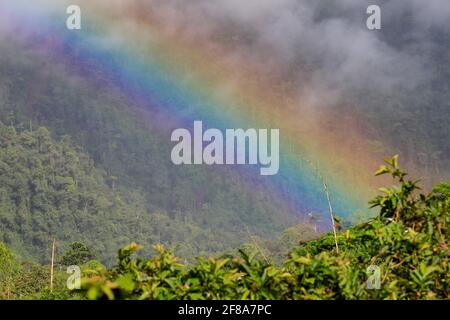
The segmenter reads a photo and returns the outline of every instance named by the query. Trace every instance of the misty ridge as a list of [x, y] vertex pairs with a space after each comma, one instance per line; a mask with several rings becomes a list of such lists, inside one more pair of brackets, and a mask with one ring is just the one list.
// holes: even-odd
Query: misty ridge
[[[449, 84], [450, 38], [449, 34], [450, 4], [447, 0], [420, 1], [416, 0], [344, 1], [280, 0], [250, 0], [245, 2], [234, 0], [213, 1], [201, 0], [190, 1], [172, 0], [157, 2], [99, 0], [94, 4], [100, 11], [105, 4], [114, 13], [114, 26], [100, 34], [94, 42], [111, 49], [122, 46], [115, 33], [128, 34], [146, 26], [135, 20], [135, 15], [158, 26], [159, 30], [175, 41], [184, 41], [202, 46], [199, 50], [219, 55], [218, 59], [231, 68], [246, 66], [246, 72], [256, 79], [257, 84], [262, 83], [268, 85], [278, 99], [273, 108], [297, 108], [304, 115], [302, 121], [322, 127], [321, 114], [326, 113], [334, 116], [336, 130], [346, 130], [342, 118], [357, 113], [368, 125], [366, 129], [367, 140], [390, 141], [392, 145], [384, 145], [379, 158], [398, 150], [411, 168], [420, 165], [429, 166], [427, 174], [432, 180], [449, 173], [448, 158], [450, 147], [445, 141], [450, 137], [448, 126], [436, 123], [437, 119], [449, 119]], [[381, 30], [368, 30], [366, 26], [366, 7], [376, 4], [381, 7]], [[407, 130], [404, 113], [416, 114], [410, 126], [425, 128], [433, 126], [434, 130], [418, 130], [409, 132], [407, 141], [398, 134], [398, 130]], [[216, 89], [232, 95], [234, 90], [223, 86]], [[70, 1], [62, 1], [59, 5], [62, 13]], [[431, 145], [420, 140], [423, 136], [435, 142]], [[185, 76], [188, 81], [192, 75], [188, 70]], [[82, 13], [95, 16], [95, 12]]]
[[[361, 117], [367, 140], [372, 141], [379, 158], [393, 152], [399, 152], [410, 169], [421, 165], [425, 169], [427, 182], [441, 180], [449, 175], [450, 135], [449, 126], [445, 124], [450, 118], [450, 96], [449, 92], [450, 76], [450, 3], [444, 0], [420, 1], [362, 1], [352, 0], [336, 1], [258, 0], [241, 2], [233, 1], [169, 1], [148, 7], [148, 13], [159, 22], [163, 29], [175, 39], [189, 39], [195, 43], [208, 43], [203, 50], [224, 54], [227, 65], [246, 65], [251, 73], [263, 83], [267, 83], [278, 98], [274, 104], [274, 108], [299, 108], [302, 115], [301, 122], [323, 127], [322, 114], [332, 114], [335, 119], [334, 127], [339, 131], [346, 131], [345, 119], [355, 114]], [[381, 30], [368, 30], [366, 26], [366, 8], [373, 3], [381, 7]], [[377, 141], [389, 141], [390, 145], [379, 146]], [[145, 6], [140, 8], [146, 16]], [[405, 136], [399, 133], [407, 130]]]
[[[449, 34], [450, 4], [447, 0], [420, 1], [416, 0], [344, 1], [252, 0], [243, 2], [235, 0], [212, 1], [202, 0], [189, 1], [173, 0], [157, 2], [99, 0], [94, 4], [100, 11], [105, 4], [114, 14], [114, 24], [112, 28], [101, 33], [95, 41], [106, 48], [123, 46], [115, 37], [115, 33], [128, 34], [144, 26], [133, 18], [137, 15], [159, 26], [160, 30], [175, 40], [204, 46], [198, 50], [220, 54], [220, 60], [230, 67], [245, 65], [257, 82], [268, 84], [279, 99], [274, 108], [299, 108], [304, 116], [303, 122], [322, 125], [318, 120], [322, 113], [335, 114], [337, 130], [345, 130], [338, 123], [344, 115], [359, 114], [368, 123], [367, 140], [392, 141], [392, 145], [386, 145], [380, 157], [398, 150], [409, 165], [432, 164], [427, 175], [437, 177], [448, 172], [449, 144], [442, 142], [450, 137], [448, 126], [436, 125], [434, 115], [444, 120], [449, 118], [449, 84], [450, 38]], [[381, 30], [368, 30], [366, 26], [366, 8], [373, 4], [381, 6]], [[431, 127], [435, 130], [409, 132], [410, 141], [400, 138], [397, 133], [406, 126], [403, 113], [415, 113], [413, 127]], [[433, 146], [418, 140], [424, 135], [436, 142]], [[70, 1], [60, 1], [61, 14]], [[0, 37], [8, 36], [3, 30], [0, 23]], [[228, 94], [229, 87], [217, 88]], [[188, 80], [192, 76], [188, 71], [185, 76]], [[424, 111], [432, 108], [433, 115]], [[82, 13], [95, 16], [95, 12]], [[380, 120], [380, 113], [387, 119]], [[6, 12], [9, 8], [0, 6]]]

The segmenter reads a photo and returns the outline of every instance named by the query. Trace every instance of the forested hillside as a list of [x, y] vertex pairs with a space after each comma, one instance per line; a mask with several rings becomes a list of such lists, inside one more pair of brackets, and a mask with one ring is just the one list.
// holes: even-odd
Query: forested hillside
[[[176, 167], [167, 160], [170, 153], [170, 129], [179, 125], [170, 118], [150, 109], [139, 108], [140, 103], [122, 95], [118, 87], [110, 83], [106, 76], [94, 68], [70, 73], [63, 63], [53, 63], [40, 46], [25, 46], [18, 39], [0, 43], [0, 119], [6, 125], [16, 127], [18, 132], [33, 130], [35, 135], [38, 127], [45, 125], [53, 139], [60, 140], [64, 136], [70, 137], [76, 147], [102, 174], [101, 190], [109, 190], [109, 194], [102, 191], [101, 195], [116, 206], [119, 197], [121, 209], [114, 207], [118, 212], [126, 211], [126, 221], [113, 217], [104, 223], [111, 223], [111, 229], [103, 229], [106, 238], [118, 240], [97, 245], [102, 253], [116, 251], [118, 243], [125, 243], [130, 237], [129, 229], [135, 240], [144, 239], [145, 243], [151, 244], [158, 240], [168, 244], [181, 243], [181, 256], [190, 257], [203, 252], [218, 252], [239, 246], [253, 236], [269, 239], [276, 237], [286, 228], [310, 221], [305, 211], [294, 208], [263, 188], [248, 189], [243, 182], [256, 186], [263, 185], [262, 179], [253, 175], [243, 175], [229, 168], [212, 168], [205, 166]], [[369, 123], [384, 123], [389, 131], [380, 131], [370, 127], [374, 140], [368, 139], [367, 145], [385, 155], [386, 149], [381, 141], [395, 138], [395, 144], [411, 163], [415, 162], [430, 175], [424, 177], [428, 189], [430, 180], [444, 180], [447, 172], [448, 126], [444, 125], [449, 110], [442, 100], [442, 94], [434, 95], [431, 91], [412, 104], [408, 96], [397, 93], [390, 97], [374, 97], [367, 106], [364, 115]], [[42, 230], [34, 245], [42, 250], [19, 249], [26, 246], [18, 226], [9, 224], [2, 225], [4, 241], [13, 242], [19, 252], [33, 252], [33, 256], [48, 259], [48, 249], [53, 229]], [[313, 212], [320, 231], [327, 230], [330, 224], [322, 212]], [[94, 228], [82, 233], [88, 239], [94, 239]], [[79, 211], [91, 218], [90, 210], [84, 212], [85, 203], [81, 202]], [[329, 111], [335, 119], [340, 119], [342, 110]], [[348, 101], [349, 106], [359, 103], [362, 109], [364, 102]], [[341, 212], [350, 219], [354, 212]], [[120, 241], [112, 234], [121, 234], [124, 238]], [[382, 111], [376, 105], [394, 109]], [[89, 82], [82, 76], [89, 72]], [[63, 244], [70, 231], [61, 238]], [[153, 123], [165, 123], [160, 128]], [[439, 91], [446, 90], [441, 83]], [[434, 101], [435, 105], [423, 108]], [[14, 233], [16, 241], [9, 238]], [[12, 215], [1, 211], [1, 215]], [[1, 206], [11, 206], [3, 202]], [[103, 246], [110, 247], [105, 252]], [[58, 213], [64, 216], [67, 211]]]
[[[200, 253], [217, 253], [240, 245], [252, 235], [250, 221], [248, 228], [233, 229], [233, 223], [240, 225], [238, 221], [234, 222], [229, 215], [208, 218], [209, 207], [205, 206], [194, 219], [188, 212], [184, 215], [171, 215], [161, 211], [151, 211], [141, 193], [118, 187], [117, 177], [108, 175], [105, 171], [96, 167], [93, 160], [66, 136], [58, 140], [53, 139], [46, 127], [38, 127], [31, 130], [7, 125], [0, 125], [0, 240], [12, 247], [23, 258], [44, 262], [48, 262], [50, 258], [50, 245], [53, 238], [57, 239], [62, 251], [69, 242], [81, 241], [90, 245], [104, 263], [109, 263], [109, 259], [117, 249], [133, 240], [151, 245], [160, 242], [169, 246], [178, 245], [177, 252], [186, 259]], [[215, 228], [215, 224], [221, 224], [221, 228]]]
[[[301, 222], [302, 218], [287, 205], [262, 189], [249, 190], [242, 182], [252, 178], [254, 185], [260, 184], [259, 177], [241, 175], [228, 168], [211, 168], [207, 166], [175, 167], [170, 161], [170, 127], [160, 127], [149, 125], [147, 119], [162, 116], [129, 104], [114, 86], [108, 84], [101, 74], [92, 74], [107, 87], [100, 88], [74, 74], [69, 75], [61, 64], [51, 64], [44, 54], [33, 48], [17, 50], [21, 46], [13, 41], [9, 44], [1, 42], [0, 71], [0, 120], [5, 124], [28, 130], [35, 130], [39, 126], [46, 126], [52, 137], [58, 140], [66, 135], [95, 162], [95, 167], [103, 172], [103, 185], [123, 194], [121, 200], [129, 202], [133, 212], [127, 215], [127, 221], [121, 221], [126, 225], [135, 224], [133, 235], [141, 234], [150, 245], [156, 238], [169, 243], [183, 243], [184, 257], [205, 252], [220, 252], [228, 248], [239, 246], [252, 234], [271, 238], [276, 236], [285, 229]], [[96, 232], [84, 231], [84, 235], [93, 237]], [[110, 218], [111, 224], [116, 226], [117, 220]], [[118, 232], [128, 237], [130, 233]], [[167, 124], [168, 119], [158, 120]]]
[[54, 237], [63, 243], [77, 239], [96, 244], [96, 250], [102, 255], [115, 251], [118, 246], [129, 241], [129, 235], [140, 226], [136, 221], [136, 215], [142, 214], [142, 219], [148, 221], [150, 217], [141, 213], [142, 201], [138, 198], [125, 198], [115, 189], [114, 180], [107, 176], [104, 171], [95, 168], [93, 160], [87, 155], [75, 147], [67, 136], [59, 140], [52, 139], [48, 130], [44, 127], [39, 127], [31, 131], [17, 129], [12, 126], [0, 125], [0, 191], [1, 195], [0, 208], [0, 236], [2, 241], [10, 245], [14, 250], [25, 258], [47, 261], [49, 244]]
[[[148, 259], [135, 255], [142, 247], [134, 242], [119, 250], [117, 262], [113, 268], [106, 269], [102, 264], [92, 259], [93, 255], [85, 245], [75, 242], [57, 263], [57, 272], [53, 290], [49, 290], [49, 267], [32, 264], [20, 264], [8, 248], [0, 242], [0, 298], [15, 299], [160, 299], [164, 300], [177, 299], [289, 299], [448, 299], [450, 291], [449, 248], [450, 187], [449, 183], [436, 185], [431, 193], [421, 194], [417, 182], [406, 178], [406, 174], [398, 167], [398, 158], [394, 157], [381, 167], [377, 175], [388, 174], [396, 180], [397, 185], [381, 189], [381, 194], [369, 203], [378, 209], [377, 217], [338, 233], [335, 239], [331, 233], [315, 240], [298, 243], [285, 254], [282, 264], [273, 263], [273, 253], [264, 253], [260, 246], [254, 243], [236, 253], [230, 253], [214, 258], [199, 257], [194, 264], [186, 265], [169, 250], [160, 244], [153, 246], [157, 254]], [[65, 267], [71, 263], [81, 266], [83, 280], [79, 289], [68, 290], [65, 284]]]

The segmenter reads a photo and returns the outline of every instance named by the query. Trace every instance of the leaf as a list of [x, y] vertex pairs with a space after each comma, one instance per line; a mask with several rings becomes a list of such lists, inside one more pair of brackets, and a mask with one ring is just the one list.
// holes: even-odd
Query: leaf
[[311, 263], [311, 259], [306, 257], [300, 256], [302, 257], [298, 257], [294, 259], [294, 261], [300, 264], [310, 265]]
[[377, 176], [385, 174], [389, 172], [389, 170], [386, 166], [382, 165], [383, 166], [380, 166], [378, 170], [375, 172], [375, 176]]
[[398, 159], [399, 155], [397, 154], [395, 155], [394, 155], [391, 161], [391, 162], [393, 166], [393, 167], [397, 169], [398, 167]]
[[119, 276], [116, 280], [115, 282], [119, 288], [127, 292], [131, 292], [135, 288], [135, 284], [133, 278], [133, 276], [129, 273], [127, 273], [127, 274]]

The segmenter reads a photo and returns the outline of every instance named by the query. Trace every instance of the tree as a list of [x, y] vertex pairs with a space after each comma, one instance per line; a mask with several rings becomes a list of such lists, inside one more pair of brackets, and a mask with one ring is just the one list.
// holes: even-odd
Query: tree
[[69, 249], [63, 255], [61, 259], [61, 264], [65, 266], [76, 265], [81, 265], [89, 261], [94, 259], [94, 255], [91, 249], [86, 245], [80, 242], [74, 242], [69, 245]]
[[0, 299], [8, 299], [12, 298], [12, 294], [13, 280], [15, 274], [17, 270], [17, 265], [11, 252], [4, 244], [0, 242]]

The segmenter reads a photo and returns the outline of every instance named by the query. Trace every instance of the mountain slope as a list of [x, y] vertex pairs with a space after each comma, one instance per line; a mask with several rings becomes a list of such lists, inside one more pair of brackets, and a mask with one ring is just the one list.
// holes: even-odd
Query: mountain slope
[[[197, 221], [187, 215], [172, 215], [158, 211], [149, 211], [144, 198], [140, 193], [129, 190], [119, 190], [116, 186], [116, 177], [107, 175], [105, 171], [95, 167], [93, 160], [66, 136], [58, 140], [53, 139], [46, 127], [40, 127], [30, 131], [1, 124], [0, 129], [0, 240], [6, 243], [24, 258], [47, 262], [50, 256], [49, 251], [51, 241], [54, 237], [62, 247], [73, 241], [83, 241], [91, 246], [102, 261], [113, 256], [115, 251], [121, 246], [135, 239], [149, 245], [160, 242], [170, 246], [177, 244], [180, 255], [186, 258], [202, 252], [214, 253], [228, 249], [231, 244], [240, 245], [249, 234], [244, 231], [236, 230], [231, 233], [226, 215], [211, 223], [207, 221], [208, 208], [203, 208]], [[215, 223], [222, 223], [224, 228], [214, 228]], [[205, 220], [203, 224], [198, 223], [200, 219]]]

